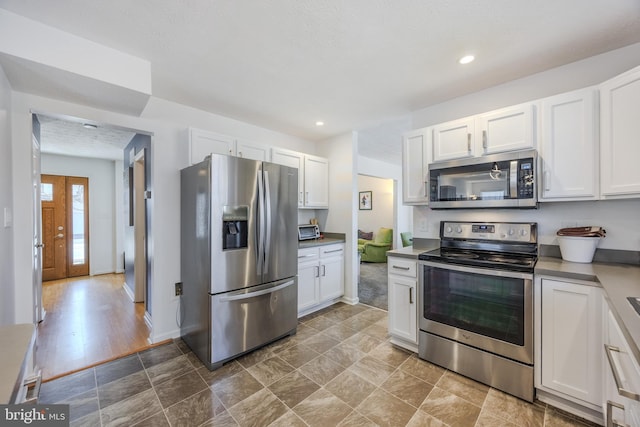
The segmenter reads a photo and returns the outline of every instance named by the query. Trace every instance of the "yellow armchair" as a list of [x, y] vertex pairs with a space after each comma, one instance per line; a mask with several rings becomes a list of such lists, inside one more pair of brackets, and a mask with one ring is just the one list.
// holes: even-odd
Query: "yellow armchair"
[[363, 239], [359, 239], [358, 244], [359, 251], [361, 254], [361, 261], [366, 262], [387, 262], [386, 252], [391, 249], [393, 240], [393, 230], [388, 228], [380, 228], [373, 241], [368, 241]]

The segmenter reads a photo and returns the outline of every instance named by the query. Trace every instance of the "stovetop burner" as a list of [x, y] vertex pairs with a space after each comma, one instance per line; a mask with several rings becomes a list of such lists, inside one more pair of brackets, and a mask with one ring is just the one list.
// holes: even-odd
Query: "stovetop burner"
[[526, 272], [533, 272], [537, 259], [537, 225], [533, 223], [474, 223], [450, 221], [442, 221], [440, 233], [441, 243], [440, 248], [419, 255], [418, 259], [444, 263]]

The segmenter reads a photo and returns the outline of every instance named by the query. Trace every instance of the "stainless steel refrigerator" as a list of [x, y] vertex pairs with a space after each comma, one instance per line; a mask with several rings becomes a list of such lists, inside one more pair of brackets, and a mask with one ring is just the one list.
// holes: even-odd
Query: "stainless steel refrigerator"
[[182, 294], [180, 303], [181, 335], [185, 342], [209, 369], [216, 369], [225, 362], [277, 339], [296, 332], [297, 320], [297, 202], [298, 169], [225, 155], [213, 154], [202, 162], [181, 170], [181, 260]]

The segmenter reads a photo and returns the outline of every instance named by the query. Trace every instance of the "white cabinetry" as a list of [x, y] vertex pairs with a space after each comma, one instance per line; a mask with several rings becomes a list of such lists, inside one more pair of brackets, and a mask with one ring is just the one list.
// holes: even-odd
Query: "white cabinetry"
[[328, 192], [329, 182], [329, 164], [328, 159], [284, 149], [272, 148], [272, 162], [283, 165], [298, 168], [298, 178], [299, 182], [298, 191], [298, 208], [329, 208]]
[[[605, 357], [603, 363], [604, 383], [602, 405], [606, 426], [624, 425], [633, 426], [640, 426], [640, 402], [636, 399], [640, 398], [640, 368], [635, 361], [627, 342], [613, 314], [605, 301], [603, 304], [604, 308], [604, 329]], [[617, 383], [614, 373], [617, 377]]]
[[432, 155], [431, 135], [432, 131], [431, 128], [425, 128], [412, 131], [405, 134], [403, 138], [403, 203], [407, 205], [426, 205], [429, 201], [428, 170], [428, 166], [431, 161]]
[[547, 98], [541, 101], [541, 132], [539, 150], [542, 178], [539, 188], [539, 201], [578, 200], [594, 200], [599, 198], [599, 162], [597, 128], [597, 92], [593, 87]]
[[203, 130], [192, 128], [188, 129], [188, 142], [189, 164], [195, 164], [203, 161], [205, 157], [213, 153], [228, 155], [263, 161], [270, 161], [270, 147], [265, 145], [244, 140], [238, 140], [233, 137]]
[[298, 315], [302, 316], [331, 304], [344, 294], [344, 244], [340, 243], [300, 249], [298, 253]]
[[[536, 278], [535, 302], [536, 306], [536, 349], [535, 374], [536, 386], [539, 390], [538, 399], [585, 417], [593, 417], [594, 412], [599, 413], [602, 396], [602, 326], [601, 289], [594, 283], [553, 278], [541, 276]], [[553, 396], [557, 397], [558, 401], [554, 400]]]
[[410, 259], [390, 256], [388, 259], [388, 305], [389, 333], [391, 336], [391, 342], [412, 351], [417, 352], [418, 348], [417, 308], [418, 304], [417, 289], [417, 261]]
[[527, 103], [489, 112], [484, 114], [451, 121], [433, 126], [433, 161], [441, 161], [478, 156], [500, 152], [531, 148], [535, 147], [535, 105]]
[[640, 169], [637, 164], [640, 157], [640, 143], [638, 143], [638, 111], [640, 111], [640, 67], [629, 71], [606, 82], [600, 86], [601, 111], [601, 139], [600, 143], [601, 191], [602, 198], [619, 197], [640, 197]]

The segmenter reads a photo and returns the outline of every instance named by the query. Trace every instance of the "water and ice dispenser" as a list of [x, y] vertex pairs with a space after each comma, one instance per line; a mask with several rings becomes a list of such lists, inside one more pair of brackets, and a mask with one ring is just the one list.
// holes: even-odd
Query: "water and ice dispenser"
[[232, 249], [247, 248], [248, 226], [248, 206], [223, 206], [223, 231], [222, 235], [223, 241], [223, 250]]

